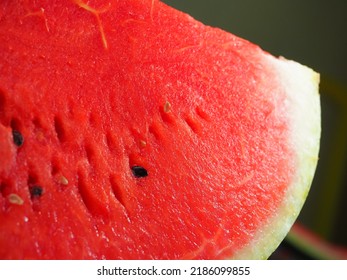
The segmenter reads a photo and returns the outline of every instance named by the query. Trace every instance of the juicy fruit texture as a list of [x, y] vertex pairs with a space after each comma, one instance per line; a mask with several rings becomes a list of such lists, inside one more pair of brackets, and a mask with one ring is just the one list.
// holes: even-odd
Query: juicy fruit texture
[[174, 259], [267, 258], [284, 237], [297, 216], [308, 192], [317, 162], [320, 130], [318, 75], [311, 70], [294, 62], [274, 58], [251, 43], [218, 29], [206, 26], [156, 0], [100, 1], [65, 0], [61, 1], [16, 1], [4, 0], [0, 7], [0, 259]]

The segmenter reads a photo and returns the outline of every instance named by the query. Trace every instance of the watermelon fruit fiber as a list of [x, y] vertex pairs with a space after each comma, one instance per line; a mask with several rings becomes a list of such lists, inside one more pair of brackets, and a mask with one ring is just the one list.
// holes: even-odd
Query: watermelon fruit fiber
[[283, 58], [276, 58], [249, 42], [219, 29], [207, 26], [157, 0], [126, 0], [94, 1], [73, 0], [51, 1], [46, 0], [20, 1], [1, 0], [0, 8], [0, 259], [266, 259], [284, 238], [298, 215], [307, 195], [317, 164], [320, 134], [319, 75], [309, 68]]

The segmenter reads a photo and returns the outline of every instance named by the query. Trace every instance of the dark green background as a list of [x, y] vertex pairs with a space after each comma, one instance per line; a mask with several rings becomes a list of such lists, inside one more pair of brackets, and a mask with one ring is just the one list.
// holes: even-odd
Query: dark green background
[[309, 197], [298, 219], [324, 239], [334, 244], [347, 246], [347, 175], [347, 46], [347, 0], [318, 1], [310, 0], [221, 0], [163, 0], [168, 4], [187, 13], [206, 24], [224, 29], [259, 45], [265, 50], [277, 56], [281, 55], [289, 59], [295, 60], [312, 68], [321, 74], [322, 128], [322, 138], [319, 164]]

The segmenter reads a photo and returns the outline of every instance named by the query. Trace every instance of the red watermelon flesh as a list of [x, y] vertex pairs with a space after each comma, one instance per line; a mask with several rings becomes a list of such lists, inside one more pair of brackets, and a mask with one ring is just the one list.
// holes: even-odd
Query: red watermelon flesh
[[155, 0], [99, 1], [66, 0], [62, 1], [18, 1], [2, 0], [0, 7], [0, 259], [182, 259], [267, 258], [283, 238], [298, 214], [306, 196], [316, 166], [319, 140], [319, 98], [317, 92], [318, 74], [294, 62], [274, 58], [253, 44], [221, 30], [203, 25], [189, 16]]

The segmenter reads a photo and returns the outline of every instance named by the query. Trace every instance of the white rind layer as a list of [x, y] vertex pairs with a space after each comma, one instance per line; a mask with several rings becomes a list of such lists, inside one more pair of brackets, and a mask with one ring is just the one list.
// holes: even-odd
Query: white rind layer
[[285, 200], [274, 217], [261, 229], [257, 233], [252, 242], [234, 255], [232, 259], [267, 259], [279, 245], [285, 237], [298, 216], [305, 201], [311, 185], [317, 165], [321, 130], [319, 86], [319, 74], [307, 67], [293, 61], [287, 60], [283, 58], [276, 58], [265, 53], [265, 60], [273, 66], [275, 71], [280, 76], [278, 77], [287, 93], [287, 109], [292, 117], [290, 125], [290, 133], [292, 136], [290, 145], [293, 145], [293, 150], [297, 152], [296, 169], [297, 173], [292, 184], [288, 189]]

